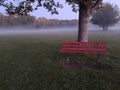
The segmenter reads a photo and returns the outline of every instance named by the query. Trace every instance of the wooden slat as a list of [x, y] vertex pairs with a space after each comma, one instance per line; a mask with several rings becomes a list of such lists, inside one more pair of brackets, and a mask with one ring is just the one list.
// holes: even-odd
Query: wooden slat
[[98, 52], [86, 51], [61, 51], [59, 52], [66, 53], [73, 53], [86, 54], [108, 54], [108, 52], [104, 51]]
[[106, 43], [104, 42], [64, 42], [62, 43], [62, 47], [60, 51], [61, 52], [63, 53], [64, 52], [68, 53], [66, 52], [71, 53], [76, 53], [91, 54], [107, 54], [108, 53], [107, 50]]
[[77, 51], [105, 51], [107, 49], [101, 49], [89, 48], [62, 48], [62, 50], [66, 50]]

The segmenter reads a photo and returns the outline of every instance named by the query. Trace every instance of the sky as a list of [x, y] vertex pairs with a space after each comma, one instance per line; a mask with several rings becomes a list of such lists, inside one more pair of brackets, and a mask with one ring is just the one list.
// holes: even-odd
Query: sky
[[[38, 8], [40, 9], [31, 13], [30, 14], [37, 17], [37, 18], [42, 17], [44, 17], [48, 19], [65, 19], [63, 20], [70, 19], [78, 19], [78, 13], [76, 13], [72, 12], [72, 10], [70, 6], [65, 3], [65, 0], [55, 0], [58, 1], [63, 4], [64, 8], [62, 9], [58, 9], [59, 13], [58, 15], [51, 15], [49, 11], [48, 13], [47, 10], [43, 8]], [[120, 9], [120, 0], [104, 0], [102, 1], [106, 3], [107, 2], [108, 2], [114, 5], [118, 5]], [[0, 8], [1, 12], [0, 10], [1, 13], [2, 11]]]
[[[69, 5], [65, 4], [65, 1], [64, 3], [65, 0], [61, 0], [61, 3], [63, 3], [64, 7], [63, 9], [59, 9], [59, 14], [57, 15], [52, 15], [48, 12], [47, 11], [47, 10], [40, 8], [39, 10], [35, 11], [32, 13], [30, 13], [38, 18], [41, 17], [46, 17], [48, 19], [78, 19], [78, 13], [74, 13]], [[102, 1], [106, 3], [107, 2], [108, 2], [114, 5], [118, 5], [120, 9], [120, 0], [104, 0]]]

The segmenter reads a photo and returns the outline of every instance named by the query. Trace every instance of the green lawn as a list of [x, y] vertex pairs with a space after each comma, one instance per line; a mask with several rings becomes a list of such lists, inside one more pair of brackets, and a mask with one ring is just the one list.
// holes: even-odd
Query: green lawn
[[[74, 32], [70, 31], [72, 32], [60, 33], [41, 34], [25, 35], [1, 36], [0, 37], [0, 90], [120, 90], [120, 39], [120, 31], [109, 31], [105, 32], [101, 31], [90, 31], [89, 34], [89, 40], [92, 41], [103, 41], [107, 42], [108, 50], [110, 54], [108, 55], [101, 56], [101, 63], [106, 65], [106, 68], [101, 70], [91, 69], [83, 68], [85, 69], [73, 68], [66, 68], [62, 66], [58, 63], [60, 61], [58, 60], [63, 60], [65, 55], [60, 53], [59, 52], [62, 40], [63, 41], [75, 41], [77, 32]], [[83, 62], [92, 62], [96, 57], [96, 55], [70, 55], [73, 61], [74, 60], [75, 60]]]

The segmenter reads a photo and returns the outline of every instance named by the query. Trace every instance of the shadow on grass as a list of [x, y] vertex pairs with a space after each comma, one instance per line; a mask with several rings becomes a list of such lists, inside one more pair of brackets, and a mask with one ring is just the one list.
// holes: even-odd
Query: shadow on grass
[[57, 55], [56, 60], [57, 63], [66, 68], [72, 68], [83, 69], [87, 69], [102, 70], [102, 71], [106, 70], [110, 71], [114, 69], [113, 68], [111, 64], [104, 61], [101, 61], [99, 65], [96, 61], [96, 56], [94, 55], [83, 55], [73, 54], [69, 54], [67, 53], [63, 54], [57, 53], [60, 55]]

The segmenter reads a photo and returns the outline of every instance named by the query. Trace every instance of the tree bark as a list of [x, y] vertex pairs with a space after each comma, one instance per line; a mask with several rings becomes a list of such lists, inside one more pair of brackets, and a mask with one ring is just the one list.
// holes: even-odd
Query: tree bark
[[81, 42], [88, 42], [88, 32], [87, 28], [89, 19], [89, 14], [88, 16], [89, 12], [89, 8], [88, 8], [85, 6], [81, 4], [79, 4], [79, 21], [78, 25], [79, 23], [78, 28], [78, 40], [76, 41]]

